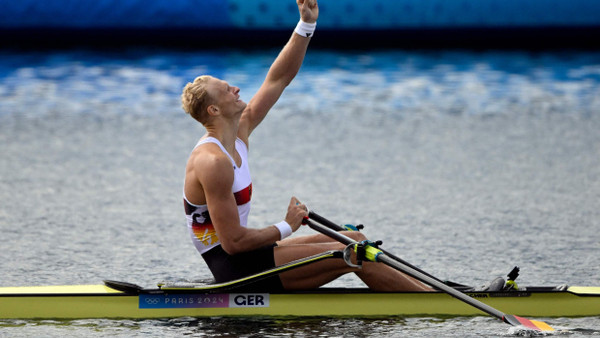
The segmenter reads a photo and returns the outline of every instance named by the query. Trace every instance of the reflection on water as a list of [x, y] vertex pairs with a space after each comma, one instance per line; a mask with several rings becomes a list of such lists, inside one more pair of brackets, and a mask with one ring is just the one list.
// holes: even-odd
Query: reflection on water
[[[283, 336], [306, 337], [406, 337], [429, 337], [433, 336], [456, 337], [487, 337], [544, 336], [523, 328], [510, 326], [496, 319], [485, 317], [465, 317], [443, 318], [416, 317], [362, 318], [326, 318], [320, 317], [298, 318], [264, 318], [260, 317], [244, 318], [234, 318], [216, 317], [204, 319], [181, 317], [183, 318], [148, 320], [92, 320], [58, 321], [51, 320], [35, 321], [0, 321], [0, 329], [10, 336], [21, 337], [42, 335], [46, 337], [60, 337], [72, 335], [93, 337], [114, 336], [124, 336], [135, 337], [164, 335], [168, 336], [253, 337], [279, 337]], [[552, 324], [558, 335], [567, 335], [571, 337], [586, 337], [600, 334], [600, 329], [593, 324], [598, 322], [598, 318], [552, 318], [543, 320]]]

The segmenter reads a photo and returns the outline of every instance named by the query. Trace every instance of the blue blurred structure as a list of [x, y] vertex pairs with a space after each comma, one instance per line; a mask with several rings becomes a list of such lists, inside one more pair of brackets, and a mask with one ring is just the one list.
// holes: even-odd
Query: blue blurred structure
[[[196, 47], [225, 47], [279, 44], [288, 37], [298, 19], [298, 10], [294, 0], [95, 0], [0, 0], [0, 32], [3, 45], [36, 44], [54, 45], [69, 44], [173, 44]], [[354, 48], [364, 48], [374, 46], [400, 47], [423, 46], [484, 45], [529, 46], [537, 44], [580, 44], [595, 47], [600, 39], [600, 0], [320, 0], [321, 17], [318, 23], [318, 36], [314, 42], [323, 46]]]

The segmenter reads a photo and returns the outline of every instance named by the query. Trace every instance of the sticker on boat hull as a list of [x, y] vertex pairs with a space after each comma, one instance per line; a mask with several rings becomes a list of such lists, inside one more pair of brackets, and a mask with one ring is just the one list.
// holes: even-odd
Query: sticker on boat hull
[[139, 309], [145, 309], [176, 308], [246, 308], [269, 307], [269, 294], [264, 294], [259, 294], [171, 294], [167, 295], [163, 294], [141, 294], [139, 297]]

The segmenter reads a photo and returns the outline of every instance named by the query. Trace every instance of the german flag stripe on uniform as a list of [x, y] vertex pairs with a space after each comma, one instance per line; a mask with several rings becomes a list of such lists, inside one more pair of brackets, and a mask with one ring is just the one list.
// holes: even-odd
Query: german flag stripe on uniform
[[239, 191], [234, 193], [235, 200], [237, 205], [242, 205], [247, 203], [251, 201], [252, 191], [252, 183], [250, 183], [250, 185], [243, 189]]

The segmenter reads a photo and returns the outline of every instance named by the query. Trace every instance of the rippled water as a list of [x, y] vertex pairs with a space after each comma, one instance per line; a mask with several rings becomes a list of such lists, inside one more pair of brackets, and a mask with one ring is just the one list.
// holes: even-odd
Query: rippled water
[[[521, 285], [600, 285], [600, 61], [599, 52], [447, 51], [334, 52], [311, 50], [300, 73], [254, 136], [251, 145], [254, 194], [250, 226], [265, 226], [283, 218], [290, 195], [296, 195], [314, 210], [338, 222], [365, 223], [367, 237], [384, 240], [384, 247], [436, 276], [476, 286], [521, 266]], [[259, 85], [278, 50], [256, 52], [240, 51], [167, 51], [161, 50], [20, 52], [0, 51], [0, 172], [1, 286], [97, 283], [104, 279], [124, 280], [149, 287], [166, 278], [207, 278], [210, 274], [188, 238], [181, 205], [182, 172], [188, 153], [204, 130], [182, 112], [178, 101], [182, 86], [199, 74], [210, 73], [242, 88], [241, 96], [248, 101]], [[517, 334], [491, 317], [468, 318], [304, 319], [189, 319], [133, 321], [93, 320], [59, 322], [49, 321], [0, 321], [0, 335], [18, 336], [253, 335], [346, 336], [509, 336]], [[585, 336], [600, 333], [600, 318], [553, 318], [546, 321], [558, 327], [583, 329], [568, 334]], [[348, 275], [332, 285], [360, 286], [359, 280]]]

